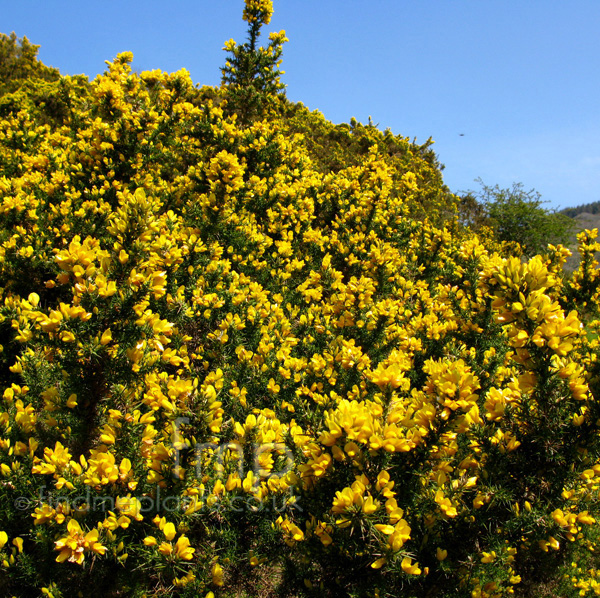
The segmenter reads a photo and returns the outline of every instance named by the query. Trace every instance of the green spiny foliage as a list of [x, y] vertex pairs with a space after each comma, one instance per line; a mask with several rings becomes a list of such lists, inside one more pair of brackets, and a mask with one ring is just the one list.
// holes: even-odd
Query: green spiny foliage
[[246, 3], [243, 15], [244, 20], [248, 22], [248, 40], [243, 44], [237, 44], [233, 39], [226, 42], [224, 49], [230, 54], [222, 71], [222, 83], [226, 86], [227, 112], [236, 114], [240, 122], [245, 125], [266, 115], [267, 111], [275, 107], [285, 87], [279, 77], [284, 73], [278, 69], [281, 63], [282, 47], [287, 40], [284, 31], [270, 34], [268, 46], [264, 47], [258, 45], [262, 27], [269, 24], [273, 11], [272, 0], [253, 0]]

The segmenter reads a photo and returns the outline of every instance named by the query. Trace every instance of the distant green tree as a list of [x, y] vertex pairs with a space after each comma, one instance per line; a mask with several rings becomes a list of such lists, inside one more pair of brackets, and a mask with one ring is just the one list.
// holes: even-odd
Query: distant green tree
[[513, 183], [512, 187], [504, 189], [496, 185], [492, 187], [484, 184], [481, 179], [476, 179], [481, 186], [481, 191], [469, 191], [463, 197], [464, 205], [470, 205], [472, 213], [473, 199], [484, 208], [485, 219], [478, 218], [478, 223], [486, 225], [492, 229], [497, 240], [503, 242], [516, 242], [521, 246], [524, 255], [528, 257], [544, 252], [549, 244], [568, 244], [569, 234], [573, 226], [572, 219], [560, 213], [542, 207], [541, 194], [534, 189], [526, 191], [521, 183]]
[[56, 81], [61, 77], [58, 69], [44, 65], [37, 57], [39, 46], [30, 43], [26, 36], [19, 39], [13, 31], [10, 35], [0, 33], [0, 96], [17, 91], [29, 78], [50, 81]]
[[264, 116], [270, 107], [276, 103], [278, 97], [282, 97], [285, 86], [279, 79], [283, 71], [279, 71], [283, 44], [288, 40], [285, 35], [285, 31], [270, 34], [268, 47], [257, 47], [262, 26], [269, 24], [273, 11], [272, 0], [246, 0], [243, 18], [248, 24], [248, 42], [239, 45], [232, 39], [226, 42], [224, 48], [230, 55], [222, 70], [222, 82], [226, 89], [228, 111], [237, 114], [240, 122], [246, 124]]

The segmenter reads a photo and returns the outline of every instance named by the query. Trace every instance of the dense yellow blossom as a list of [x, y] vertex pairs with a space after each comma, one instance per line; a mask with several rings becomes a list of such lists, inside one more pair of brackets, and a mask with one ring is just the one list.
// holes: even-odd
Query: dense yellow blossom
[[[453, 204], [431, 150], [369, 125], [334, 125], [301, 106], [283, 103], [266, 118], [243, 122], [229, 112], [225, 90], [195, 88], [187, 72], [131, 71], [132, 54], [123, 53], [86, 88], [66, 77], [55, 90], [65, 110], [50, 121], [20, 95], [1, 107], [0, 132], [0, 488], [8, 497], [2, 516], [0, 565], [18, 594], [72, 595], [82, 579], [104, 579], [107, 595], [134, 573], [142, 591], [220, 596], [237, 574], [292, 565], [300, 590], [375, 596], [405, 589], [416, 596], [431, 595], [440, 583], [471, 596], [509, 596], [534, 560], [594, 548], [600, 486], [598, 292], [597, 230], [580, 235], [581, 265], [571, 277], [563, 269], [567, 250], [558, 246], [528, 260], [501, 253], [493, 242], [456, 227]], [[246, 0], [244, 17], [252, 27], [270, 23], [272, 1]], [[56, 574], [43, 569], [34, 585], [18, 586], [22, 570], [56, 552]], [[599, 587], [598, 574], [581, 572], [572, 583], [583, 592]], [[271, 37], [276, 45], [285, 42], [284, 32]]]

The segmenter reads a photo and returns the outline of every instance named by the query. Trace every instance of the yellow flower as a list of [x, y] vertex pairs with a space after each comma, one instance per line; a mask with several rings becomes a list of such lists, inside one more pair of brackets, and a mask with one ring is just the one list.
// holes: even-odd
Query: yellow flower
[[55, 509], [50, 506], [46, 504], [42, 504], [41, 507], [36, 507], [35, 511], [32, 515], [34, 518], [34, 524], [37, 525], [43, 524], [53, 519], [56, 513]]
[[415, 575], [420, 575], [421, 571], [418, 566], [418, 562], [413, 564], [411, 557], [405, 557], [402, 561], [401, 566], [404, 572], [408, 574]]
[[375, 569], [380, 569], [387, 561], [387, 559], [383, 557], [378, 559], [371, 564], [371, 567]]
[[67, 560], [81, 565], [84, 561], [85, 553], [90, 551], [103, 556], [107, 549], [98, 540], [99, 535], [97, 529], [92, 529], [85, 536], [79, 524], [75, 519], [70, 519], [67, 525], [68, 535], [55, 542], [55, 550], [60, 551], [56, 559], [57, 562], [63, 562]]
[[577, 521], [584, 524], [591, 525], [595, 523], [596, 521], [593, 517], [589, 515], [589, 514], [587, 510], [582, 512], [577, 515]]
[[63, 471], [69, 464], [71, 457], [71, 455], [67, 448], [57, 441], [53, 450], [47, 446], [44, 450], [44, 463], [39, 458], [35, 457], [34, 460], [35, 465], [32, 468], [32, 473], [43, 474], [48, 474]]
[[62, 331], [60, 334], [60, 339], [64, 342], [71, 342], [75, 341], [75, 335], [70, 331]]
[[141, 513], [141, 502], [135, 497], [131, 497], [129, 494], [125, 497], [117, 497], [116, 502], [116, 508], [120, 510], [124, 515], [132, 517], [139, 521], [143, 520], [143, 517]]
[[106, 330], [105, 330], [101, 337], [100, 341], [101, 345], [106, 345], [112, 341], [112, 333], [110, 329], [110, 328]]
[[92, 456], [88, 461], [88, 468], [84, 475], [84, 483], [93, 486], [104, 485], [116, 482], [119, 478], [119, 470], [115, 463], [115, 455], [109, 452], [92, 451]]
[[171, 522], [167, 522], [162, 529], [162, 530], [165, 536], [168, 541], [172, 541], [176, 534], [176, 530], [174, 524]]
[[456, 508], [452, 503], [450, 499], [445, 497], [442, 490], [438, 489], [435, 496], [435, 500], [444, 514], [445, 515], [450, 518], [453, 518], [457, 516], [457, 512]]
[[227, 40], [224, 44], [223, 50], [230, 52], [233, 52], [236, 46], [236, 42], [232, 39]]
[[408, 382], [405, 377], [403, 364], [394, 363], [386, 367], [381, 364], [369, 376], [370, 381], [378, 386], [382, 389], [389, 385], [393, 390], [401, 386], [408, 386]]
[[273, 9], [272, 0], [246, 0], [245, 4], [245, 8], [243, 12], [243, 19], [249, 23], [260, 22], [268, 25], [273, 13]]
[[181, 535], [178, 539], [175, 545], [175, 553], [177, 557], [183, 560], [191, 560], [196, 549], [190, 546], [189, 539], [185, 535]]
[[394, 528], [394, 532], [390, 535], [388, 539], [388, 543], [392, 550], [396, 552], [401, 549], [405, 542], [410, 539], [411, 529], [406, 520], [402, 519], [397, 522]]
[[365, 501], [363, 503], [362, 508], [364, 513], [368, 515], [369, 514], [374, 513], [379, 507], [380, 506], [378, 502], [373, 500], [372, 496], [369, 495]]
[[214, 563], [212, 570], [212, 583], [218, 587], [222, 587], [224, 583], [223, 576], [223, 570], [219, 563]]

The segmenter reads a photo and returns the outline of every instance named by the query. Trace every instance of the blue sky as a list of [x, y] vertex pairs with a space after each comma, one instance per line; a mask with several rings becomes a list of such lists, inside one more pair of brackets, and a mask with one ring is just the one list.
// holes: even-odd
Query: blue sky
[[[565, 207], [600, 200], [600, 1], [591, 0], [274, 0], [275, 13], [267, 32], [285, 29], [290, 40], [284, 47], [283, 66], [288, 97], [322, 113], [333, 122], [347, 122], [352, 116], [365, 123], [370, 116], [379, 127], [423, 142], [432, 136], [447, 184], [454, 192], [478, 188], [475, 178], [481, 177], [486, 184], [508, 187], [515, 181], [540, 192], [548, 207]], [[91, 78], [105, 69], [104, 61], [127, 49], [134, 53], [134, 69], [188, 70], [196, 84], [218, 85], [225, 54], [221, 49], [226, 39], [245, 40], [245, 24], [241, 18], [244, 0], [175, 0], [171, 1], [142, 0], [2, 0], [1, 32], [27, 36], [33, 43], [41, 44], [40, 59], [67, 74], [85, 73]]]

